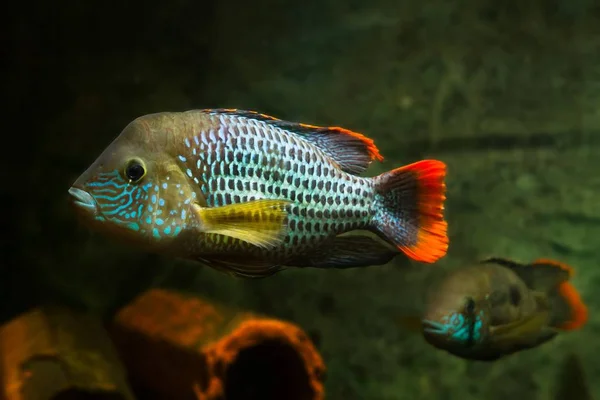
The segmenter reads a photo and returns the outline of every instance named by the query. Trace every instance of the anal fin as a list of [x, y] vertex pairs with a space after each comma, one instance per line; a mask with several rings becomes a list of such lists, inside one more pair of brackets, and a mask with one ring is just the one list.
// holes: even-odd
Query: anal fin
[[349, 268], [362, 267], [386, 264], [401, 252], [390, 248], [370, 237], [366, 236], [338, 236], [311, 253], [295, 259], [289, 264], [291, 266], [321, 268]]

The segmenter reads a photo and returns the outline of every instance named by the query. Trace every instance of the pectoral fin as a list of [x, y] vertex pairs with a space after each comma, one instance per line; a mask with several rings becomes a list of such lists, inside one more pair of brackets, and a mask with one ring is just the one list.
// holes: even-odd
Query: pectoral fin
[[202, 207], [194, 204], [194, 209], [199, 221], [199, 229], [203, 232], [224, 235], [244, 241], [263, 248], [275, 247], [282, 242], [287, 232], [287, 217], [288, 213], [286, 207], [289, 201], [281, 200], [260, 199], [245, 203], [228, 205], [219, 207]]
[[547, 326], [549, 315], [545, 310], [544, 312], [539, 312], [527, 317], [522, 318], [516, 321], [502, 325], [490, 328], [490, 336], [491, 340], [497, 343], [508, 342], [518, 342], [524, 338], [539, 334]]

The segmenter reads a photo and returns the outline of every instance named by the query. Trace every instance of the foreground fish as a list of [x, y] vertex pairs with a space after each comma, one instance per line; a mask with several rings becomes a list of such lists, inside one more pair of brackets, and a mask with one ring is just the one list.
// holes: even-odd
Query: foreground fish
[[[445, 164], [435, 160], [425, 160], [370, 178], [357, 176], [375, 159], [383, 159], [371, 140], [357, 133], [337, 127], [318, 127], [284, 121], [250, 111], [215, 109], [145, 115], [131, 122], [69, 190], [75, 205], [93, 228], [151, 251], [194, 260], [238, 276], [253, 277], [268, 276], [286, 267], [341, 268], [385, 264], [402, 251], [414, 260], [431, 263], [444, 256], [448, 247], [447, 224], [443, 218]], [[379, 235], [389, 246], [368, 236], [338, 236], [353, 230], [369, 230]]]
[[516, 352], [535, 347], [554, 338], [559, 332], [580, 329], [586, 322], [588, 317], [587, 308], [569, 280], [573, 272], [569, 266], [550, 260], [539, 260], [527, 265], [500, 258], [490, 258], [478, 265], [452, 270], [432, 292], [422, 322], [425, 339], [434, 346], [466, 359], [492, 361]]

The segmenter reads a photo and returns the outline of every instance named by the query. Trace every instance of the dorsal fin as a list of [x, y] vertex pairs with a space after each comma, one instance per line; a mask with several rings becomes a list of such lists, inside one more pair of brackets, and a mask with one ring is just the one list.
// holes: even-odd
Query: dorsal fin
[[495, 257], [491, 257], [481, 261], [481, 263], [493, 263], [510, 269], [520, 277], [530, 289], [538, 291], [546, 292], [557, 287], [561, 283], [569, 280], [572, 274], [572, 269], [565, 264], [557, 262], [552, 260], [542, 259], [537, 260], [529, 264], [525, 264], [503, 258]]
[[339, 127], [322, 127], [281, 120], [274, 117], [253, 111], [233, 109], [208, 109], [204, 112], [212, 114], [226, 114], [261, 121], [299, 135], [305, 140], [318, 147], [339, 164], [340, 168], [346, 172], [354, 174], [359, 174], [366, 170], [373, 160], [384, 161], [382, 156], [372, 140], [359, 133]]

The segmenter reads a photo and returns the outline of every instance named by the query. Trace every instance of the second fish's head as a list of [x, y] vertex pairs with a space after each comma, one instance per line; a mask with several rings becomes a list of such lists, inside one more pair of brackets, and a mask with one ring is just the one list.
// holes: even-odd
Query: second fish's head
[[484, 344], [489, 336], [489, 331], [491, 315], [491, 311], [486, 300], [486, 287], [485, 277], [472, 274], [473, 269], [451, 273], [433, 289], [428, 299], [425, 312], [422, 319], [423, 334], [426, 341], [438, 348], [454, 353], [467, 353]]

